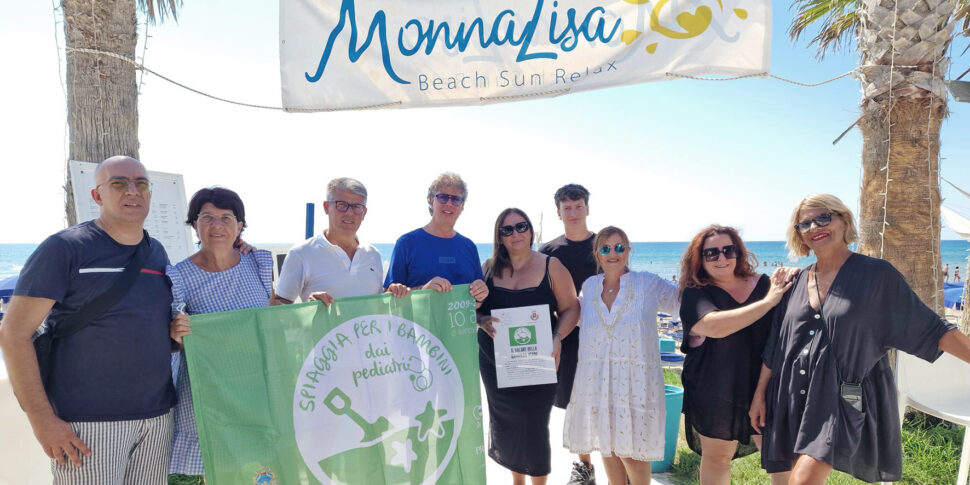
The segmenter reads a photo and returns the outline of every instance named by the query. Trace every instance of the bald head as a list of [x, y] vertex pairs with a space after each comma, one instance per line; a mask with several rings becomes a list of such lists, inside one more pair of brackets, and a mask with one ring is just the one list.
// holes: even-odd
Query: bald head
[[95, 186], [105, 183], [111, 177], [113, 172], [140, 173], [142, 177], [147, 177], [147, 172], [144, 166], [139, 160], [126, 156], [113, 156], [99, 163], [95, 171]]

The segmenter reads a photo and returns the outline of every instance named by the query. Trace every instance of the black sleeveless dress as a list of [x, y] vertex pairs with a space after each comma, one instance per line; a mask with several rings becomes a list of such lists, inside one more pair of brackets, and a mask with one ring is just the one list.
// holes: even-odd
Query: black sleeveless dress
[[[489, 456], [498, 463], [515, 472], [531, 476], [547, 476], [551, 470], [551, 451], [549, 439], [549, 419], [556, 393], [556, 384], [515, 387], [498, 389], [496, 376], [493, 339], [480, 329], [478, 333], [480, 374], [485, 387], [489, 413]], [[490, 293], [478, 311], [487, 314], [494, 309], [549, 304], [551, 327], [547, 331], [552, 334], [557, 324], [555, 313], [558, 309], [557, 302], [549, 281], [549, 257], [547, 257], [545, 275], [538, 286], [531, 288], [512, 290], [494, 286], [491, 275], [485, 280]]]

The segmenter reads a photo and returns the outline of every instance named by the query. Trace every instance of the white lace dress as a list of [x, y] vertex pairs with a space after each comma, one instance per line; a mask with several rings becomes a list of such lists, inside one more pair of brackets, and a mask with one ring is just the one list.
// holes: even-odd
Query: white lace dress
[[581, 294], [581, 334], [577, 369], [571, 397], [565, 416], [563, 444], [573, 453], [589, 453], [593, 451], [646, 461], [655, 461], [663, 458], [665, 413], [664, 386], [658, 346], [657, 311], [677, 314], [679, 307], [676, 286], [654, 274], [643, 272], [628, 272], [621, 277], [619, 290], [610, 311], [601, 299], [603, 274], [591, 277], [584, 282]]

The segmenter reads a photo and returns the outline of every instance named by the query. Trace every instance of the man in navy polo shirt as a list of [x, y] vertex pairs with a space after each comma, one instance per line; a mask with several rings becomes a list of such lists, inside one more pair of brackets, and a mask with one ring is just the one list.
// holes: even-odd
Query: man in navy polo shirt
[[46, 321], [51, 328], [108, 290], [132, 258], [143, 238], [143, 225], [149, 210], [152, 189], [143, 164], [129, 157], [112, 157], [100, 163], [95, 173], [96, 187], [90, 194], [100, 208], [100, 217], [60, 231], [46, 239], [27, 260], [0, 328], [0, 342], [12, 387], [44, 451], [52, 458], [53, 484], [164, 484], [167, 480], [172, 428], [171, 408], [176, 400], [170, 373], [169, 310], [172, 298], [168, 281], [163, 273], [168, 260], [164, 248], [157, 240], [149, 239], [150, 253], [121, 300], [78, 332], [53, 341], [49, 375], [45, 384], [41, 380], [31, 335]]

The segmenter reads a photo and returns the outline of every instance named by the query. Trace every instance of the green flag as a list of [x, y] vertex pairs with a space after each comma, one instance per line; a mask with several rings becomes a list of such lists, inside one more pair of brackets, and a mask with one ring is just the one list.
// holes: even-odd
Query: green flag
[[195, 415], [207, 482], [212, 485], [265, 484], [485, 484], [485, 472], [474, 302], [464, 284], [449, 292], [417, 291], [400, 300], [388, 294], [339, 299], [328, 307], [316, 302], [191, 316], [192, 334], [185, 338]]

